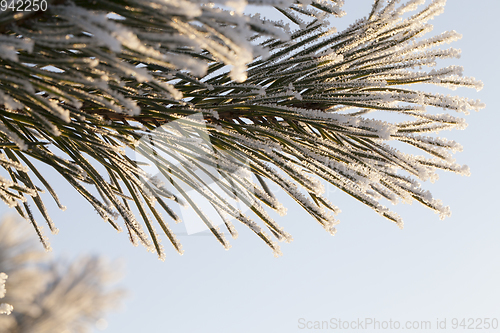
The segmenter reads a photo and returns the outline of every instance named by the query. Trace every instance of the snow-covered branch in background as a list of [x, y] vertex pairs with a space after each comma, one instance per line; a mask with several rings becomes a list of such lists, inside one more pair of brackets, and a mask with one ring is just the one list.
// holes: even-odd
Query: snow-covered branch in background
[[106, 313], [119, 305], [123, 295], [123, 291], [109, 288], [109, 284], [115, 279], [114, 265], [110, 265], [95, 257], [81, 257], [70, 263], [57, 262], [51, 259], [21, 221], [5, 217], [0, 223], [0, 271], [8, 273], [7, 287], [8, 291], [5, 295], [4, 283], [7, 277], [6, 273], [0, 273], [0, 297], [4, 297], [9, 304], [2, 304], [1, 311], [12, 312], [9, 316], [0, 316], [0, 333], [21, 333], [26, 332], [49, 333], [70, 331], [75, 332], [86, 332], [99, 320], [103, 321]]
[[[0, 298], [4, 298], [5, 297], [6, 291], [5, 284], [8, 277], [6, 273], [0, 272]], [[0, 314], [3, 314], [10, 315], [13, 309], [13, 306], [9, 304], [5, 303], [0, 303]]]

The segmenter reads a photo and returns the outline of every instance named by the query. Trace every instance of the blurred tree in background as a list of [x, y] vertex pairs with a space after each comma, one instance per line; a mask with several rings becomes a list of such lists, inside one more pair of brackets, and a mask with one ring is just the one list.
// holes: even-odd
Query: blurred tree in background
[[0, 224], [0, 271], [8, 275], [5, 298], [1, 299], [14, 307], [11, 315], [0, 315], [0, 333], [48, 333], [89, 332], [98, 320], [102, 322], [106, 313], [119, 305], [124, 294], [122, 290], [114, 289], [110, 290], [109, 285], [116, 277], [117, 273], [113, 271], [113, 266], [96, 257], [81, 257], [69, 263], [65, 263], [51, 259], [25, 226], [18, 221], [6, 217]]

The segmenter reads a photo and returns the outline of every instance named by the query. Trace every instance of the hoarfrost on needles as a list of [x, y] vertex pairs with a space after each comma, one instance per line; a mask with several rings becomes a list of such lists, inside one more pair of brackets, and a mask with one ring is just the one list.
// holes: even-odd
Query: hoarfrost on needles
[[[41, 200], [40, 190], [30, 178], [34, 173], [61, 207], [56, 194], [25, 155], [53, 166], [115, 230], [122, 230], [114, 218], [121, 215], [133, 244], [141, 243], [164, 259], [160, 237], [153, 226], [155, 219], [176, 250], [183, 253], [179, 242], [157, 209], [161, 207], [176, 224], [180, 219], [168, 205], [189, 205], [226, 250], [230, 246], [220, 229], [179, 184], [183, 184], [210, 203], [233, 238], [237, 235], [235, 220], [246, 226], [278, 254], [280, 249], [263, 230], [267, 228], [279, 242], [292, 239], [267, 212], [268, 207], [281, 215], [287, 212], [267, 183], [286, 192], [326, 230], [334, 235], [338, 209], [325, 196], [324, 182], [331, 184], [401, 227], [403, 219], [382, 204], [384, 199], [393, 204], [417, 201], [439, 214], [441, 218], [450, 215], [450, 210], [421, 187], [421, 182], [438, 180], [438, 169], [468, 176], [469, 167], [457, 164], [452, 154], [462, 150], [459, 144], [436, 135], [446, 129], [464, 129], [468, 125], [461, 116], [485, 107], [479, 100], [413, 89], [415, 84], [450, 88], [465, 87], [481, 90], [482, 82], [464, 75], [462, 66], [436, 67], [441, 59], [460, 58], [460, 50], [445, 46], [462, 36], [453, 30], [425, 38], [433, 28], [429, 21], [443, 11], [445, 0], [375, 1], [371, 11], [339, 33], [329, 25], [328, 17], [342, 15], [342, 0], [217, 0], [208, 3], [196, 0], [131, 0], [124, 8], [107, 2], [83, 2], [67, 5], [52, 5], [49, 12], [60, 25], [53, 25], [34, 17], [10, 26], [7, 34], [0, 34], [0, 87], [0, 105], [4, 110], [0, 125], [0, 138], [7, 149], [0, 156], [0, 166], [12, 173], [12, 180], [0, 179], [0, 199], [29, 219], [47, 249], [48, 245], [27, 201], [32, 198], [52, 231], [56, 230]], [[157, 166], [170, 188], [151, 177], [126, 155], [125, 147], [133, 148]], [[272, 6], [282, 18], [272, 21], [259, 14], [245, 15], [246, 5]], [[414, 155], [395, 148], [401, 143], [424, 154]], [[154, 148], [136, 143], [151, 135], [156, 140]], [[138, 208], [145, 223], [140, 223], [132, 212]], [[246, 215], [245, 209], [258, 217], [262, 226]], [[86, 186], [95, 186], [99, 195], [98, 199]], [[436, 113], [435, 107], [458, 114]], [[219, 184], [217, 191], [209, 187], [211, 180]], [[94, 165], [106, 168], [108, 179]], [[171, 123], [169, 131], [155, 130]], [[51, 152], [54, 145], [64, 157]], [[209, 173], [204, 164], [218, 169]], [[236, 207], [227, 197], [246, 207]], [[141, 25], [133, 13], [141, 13]], [[199, 120], [188, 119], [195, 114], [201, 115]]]

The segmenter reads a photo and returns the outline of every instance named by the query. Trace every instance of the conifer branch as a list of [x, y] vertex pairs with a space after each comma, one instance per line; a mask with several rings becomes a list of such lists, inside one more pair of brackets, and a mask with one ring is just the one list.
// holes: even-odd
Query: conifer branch
[[[426, 38], [432, 27], [428, 22], [443, 11], [445, 1], [436, 0], [419, 9], [424, 0], [404, 3], [377, 1], [369, 14], [339, 33], [329, 26], [329, 16], [342, 16], [341, 1], [263, 1], [257, 2], [276, 8], [286, 21], [273, 21], [243, 14], [241, 7], [227, 8], [185, 0], [167, 4], [156, 1], [52, 1], [47, 12], [23, 18], [10, 11], [0, 14], [0, 150], [0, 163], [11, 179], [0, 178], [0, 198], [32, 223], [44, 244], [48, 245], [27, 203], [33, 201], [53, 232], [57, 230], [46, 211], [36, 177], [60, 207], [58, 195], [36, 169], [35, 160], [51, 166], [78, 191], [113, 229], [122, 230], [115, 218], [121, 215], [132, 243], [139, 242], [165, 258], [155, 227], [156, 222], [179, 254], [182, 246], [159, 211], [164, 211], [175, 222], [181, 221], [171, 205], [190, 205], [224, 248], [230, 247], [218, 225], [191, 197], [193, 193], [208, 201], [233, 238], [237, 233], [231, 219], [248, 227], [279, 255], [279, 247], [272, 239], [291, 241], [291, 237], [269, 216], [268, 211], [287, 212], [269, 188], [272, 183], [289, 195], [329, 232], [334, 235], [338, 209], [324, 197], [324, 183], [330, 183], [402, 227], [402, 219], [382, 204], [385, 199], [392, 203], [418, 201], [445, 218], [451, 210], [420, 187], [420, 181], [437, 179], [436, 169], [467, 175], [468, 167], [456, 164], [451, 154], [462, 149], [458, 143], [437, 137], [436, 133], [450, 128], [464, 129], [465, 120], [447, 113], [436, 113], [436, 107], [463, 114], [485, 107], [480, 101], [414, 90], [411, 85], [425, 83], [449, 88], [464, 87], [482, 89], [482, 82], [462, 76], [462, 67], [452, 66], [440, 69], [415, 70], [435, 67], [439, 59], [458, 58], [460, 50], [438, 48], [462, 37], [453, 31]], [[167, 185], [148, 175], [140, 163], [127, 156], [123, 148], [133, 149], [157, 168]], [[425, 156], [409, 155], [390, 146], [393, 140], [420, 149]], [[240, 202], [246, 209], [238, 209], [232, 199]], [[134, 210], [140, 214], [144, 224], [136, 220]], [[371, 112], [375, 119], [364, 117]], [[209, 183], [216, 182], [217, 191]]]

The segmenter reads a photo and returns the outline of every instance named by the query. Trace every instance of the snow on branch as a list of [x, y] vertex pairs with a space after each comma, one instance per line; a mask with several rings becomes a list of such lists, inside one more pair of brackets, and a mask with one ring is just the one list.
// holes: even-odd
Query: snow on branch
[[[272, 187], [290, 196], [331, 234], [335, 234], [337, 208], [324, 194], [325, 183], [333, 185], [402, 228], [402, 218], [383, 204], [419, 202], [443, 217], [450, 216], [450, 209], [421, 187], [421, 182], [437, 180], [439, 169], [468, 176], [469, 167], [457, 164], [452, 154], [462, 149], [458, 143], [436, 136], [445, 129], [465, 129], [465, 119], [435, 109], [466, 115], [485, 107], [481, 101], [424, 91], [423, 84], [455, 89], [462, 86], [481, 90], [482, 82], [464, 75], [462, 66], [436, 67], [441, 59], [459, 59], [461, 50], [440, 48], [461, 38], [460, 33], [449, 31], [426, 37], [433, 29], [429, 21], [444, 11], [445, 1], [411, 0], [407, 2], [377, 0], [367, 14], [340, 33], [330, 26], [329, 18], [342, 16], [342, 0], [221, 0], [208, 3], [194, 0], [162, 1], [68, 1], [55, 2], [46, 13], [5, 26], [0, 36], [0, 132], [1, 166], [9, 173], [10, 179], [0, 178], [0, 198], [30, 221], [45, 246], [49, 248], [27, 200], [33, 201], [52, 231], [57, 231], [42, 201], [42, 184], [61, 208], [56, 192], [36, 167], [35, 160], [49, 165], [74, 187], [116, 231], [123, 230], [115, 218], [121, 215], [132, 244], [141, 243], [164, 260], [165, 255], [156, 226], [165, 234], [177, 252], [182, 253], [181, 244], [166, 219], [182, 220], [173, 207], [188, 205], [226, 250], [230, 245], [219, 225], [224, 226], [233, 238], [237, 235], [235, 222], [245, 225], [279, 255], [280, 249], [271, 237], [284, 242], [292, 239], [267, 212], [272, 209], [281, 215], [286, 211]], [[245, 13], [246, 5], [257, 5], [276, 12], [283, 19], [275, 20]], [[210, 210], [202, 209], [195, 196], [210, 203]], [[145, 171], [150, 163], [158, 167], [154, 176]], [[146, 161], [127, 156], [127, 150], [133, 150]], [[16, 21], [14, 13], [5, 13], [5, 22]], [[400, 143], [424, 156], [407, 153]], [[140, 221], [132, 211], [139, 211]]]

